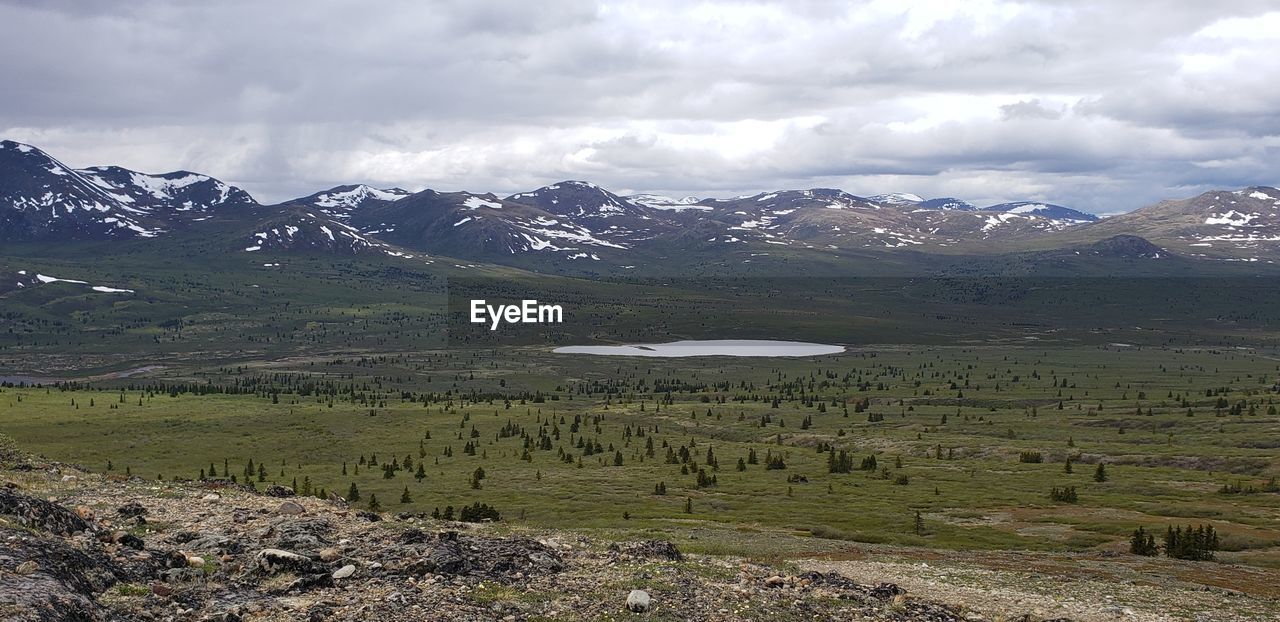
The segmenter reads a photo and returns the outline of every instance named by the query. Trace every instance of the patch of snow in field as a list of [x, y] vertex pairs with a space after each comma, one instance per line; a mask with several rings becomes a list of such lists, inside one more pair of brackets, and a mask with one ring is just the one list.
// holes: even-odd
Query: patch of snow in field
[[[54, 283], [65, 283], [83, 285], [88, 285], [87, 281], [69, 279], [65, 279], [49, 276], [37, 273], [34, 277], [43, 284]], [[91, 290], [102, 293], [134, 293], [134, 290], [117, 288], [102, 286], [91, 286]], [[26, 274], [26, 271], [20, 271], [19, 274]]]
[[64, 279], [58, 278], [36, 273], [36, 279], [43, 283], [61, 282], [79, 284], [87, 284], [87, 281]]

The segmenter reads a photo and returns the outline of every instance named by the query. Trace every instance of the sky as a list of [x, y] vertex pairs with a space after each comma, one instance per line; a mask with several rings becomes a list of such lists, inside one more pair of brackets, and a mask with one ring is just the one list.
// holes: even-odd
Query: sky
[[837, 187], [859, 195], [893, 192], [959, 197], [982, 205], [1009, 200], [1045, 200], [1107, 215], [1211, 189], [1280, 183], [1280, 5], [1273, 1], [1164, 2], [1129, 0], [785, 2], [392, 0], [382, 2], [142, 0], [111, 4], [92, 0], [0, 0], [0, 137], [34, 144], [72, 167], [113, 164], [151, 173], [182, 169], [206, 173], [242, 187], [263, 202], [281, 201], [344, 183], [510, 194], [566, 179], [589, 180], [617, 192], [724, 197], [777, 189]]

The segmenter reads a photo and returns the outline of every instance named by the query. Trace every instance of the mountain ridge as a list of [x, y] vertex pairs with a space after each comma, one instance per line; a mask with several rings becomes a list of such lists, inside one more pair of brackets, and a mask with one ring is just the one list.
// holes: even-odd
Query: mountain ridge
[[[224, 243], [229, 253], [263, 251], [440, 255], [551, 269], [583, 261], [623, 268], [660, 262], [707, 261], [722, 264], [779, 261], [801, 256], [814, 261], [905, 251], [942, 255], [980, 255], [1074, 249], [1121, 236], [1136, 237], [1165, 253], [1210, 260], [1273, 262], [1280, 257], [1280, 190], [1267, 186], [1210, 191], [1191, 198], [1167, 200], [1123, 214], [1103, 218], [1051, 202], [1026, 200], [980, 206], [952, 197], [928, 198], [908, 192], [861, 196], [834, 187], [771, 191], [730, 198], [676, 198], [647, 194], [620, 195], [588, 181], [567, 180], [502, 197], [492, 193], [423, 191], [345, 184], [272, 205], [260, 204], [246, 191], [205, 174], [185, 171], [149, 175], [114, 165], [72, 169], [36, 147], [6, 140], [0, 143], [0, 241], [73, 243], [86, 240], [153, 238], [180, 230], [206, 231], [220, 237], [230, 222], [235, 238]], [[1160, 253], [1146, 249], [1136, 258], [1153, 258]]]

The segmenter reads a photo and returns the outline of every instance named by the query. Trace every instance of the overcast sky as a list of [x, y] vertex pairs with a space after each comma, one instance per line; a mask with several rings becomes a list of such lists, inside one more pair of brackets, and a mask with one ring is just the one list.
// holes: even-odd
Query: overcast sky
[[286, 2], [181, 0], [113, 2], [0, 0], [0, 136], [37, 145], [71, 166], [117, 164], [149, 173], [188, 168], [234, 183], [269, 203], [345, 183], [508, 193], [564, 179], [588, 179], [616, 191], [726, 196], [780, 188], [839, 187], [859, 195], [898, 191], [987, 202], [1020, 199], [1049, 200], [1100, 213], [1124, 212], [1159, 199], [1188, 196], [1208, 188], [1280, 183], [1280, 10], [1274, 1], [1157, 2], [1153, 1], [923, 2], [784, 2], [588, 1]]

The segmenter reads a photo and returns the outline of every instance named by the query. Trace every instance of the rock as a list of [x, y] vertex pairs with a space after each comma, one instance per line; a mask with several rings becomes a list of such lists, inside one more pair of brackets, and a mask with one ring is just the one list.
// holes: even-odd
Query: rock
[[294, 497], [296, 492], [291, 488], [275, 484], [264, 488], [263, 494], [267, 496], [281, 498]]
[[134, 518], [146, 515], [149, 511], [137, 501], [133, 501], [121, 506], [117, 510], [117, 514], [125, 518]]
[[62, 482], [73, 482], [78, 480], [77, 476], [73, 475], [64, 475], [60, 478]]
[[765, 579], [764, 583], [766, 587], [782, 587], [785, 583], [785, 579], [781, 576], [777, 575], [773, 575]]
[[84, 517], [52, 502], [21, 494], [7, 488], [0, 488], [0, 514], [12, 517], [23, 526], [65, 536], [90, 529], [90, 524]]
[[[96, 600], [98, 594], [119, 582], [123, 573], [120, 567], [103, 553], [96, 539], [80, 540], [74, 546], [68, 539], [52, 538], [42, 534], [0, 527], [0, 568], [5, 569], [0, 574], [0, 618], [16, 622], [78, 620], [94, 621], [107, 619]], [[75, 515], [62, 508], [69, 515]]]
[[144, 541], [139, 537], [124, 531], [116, 531], [111, 536], [111, 542], [136, 550], [142, 550], [146, 547]]
[[273, 548], [303, 552], [310, 554], [328, 546], [331, 542], [331, 536], [335, 530], [334, 525], [327, 519], [320, 516], [279, 521], [272, 527], [277, 535]]
[[186, 557], [185, 562], [188, 567], [197, 568], [204, 567], [206, 563], [205, 559], [199, 556], [190, 555]]
[[275, 512], [282, 515], [300, 515], [306, 512], [305, 508], [299, 503], [292, 501], [285, 501], [277, 508]]
[[342, 553], [340, 549], [330, 547], [323, 549], [319, 552], [319, 557], [322, 562], [331, 562], [335, 561], [341, 557]]
[[907, 592], [894, 583], [881, 583], [871, 590], [871, 593], [874, 597], [882, 599], [889, 599]]
[[359, 511], [355, 513], [357, 517], [365, 520], [371, 522], [377, 522], [382, 520], [382, 517], [378, 514], [373, 512], [365, 511]]
[[315, 571], [315, 563], [311, 559], [299, 554], [279, 549], [264, 549], [258, 553], [256, 557], [259, 568], [268, 573], [273, 574], [281, 572], [293, 572], [297, 574], [308, 574]]
[[648, 611], [651, 606], [651, 599], [648, 593], [642, 590], [632, 590], [629, 594], [626, 600], [626, 606], [628, 610], [634, 613], [643, 613]]
[[151, 591], [155, 596], [166, 597], [173, 593], [173, 589], [167, 585], [162, 583], [154, 583], [149, 586]]
[[645, 541], [622, 543], [614, 543], [609, 546], [609, 551], [616, 556], [634, 559], [657, 559], [669, 561], [683, 561], [683, 555], [671, 542], [663, 540], [645, 540]]
[[215, 493], [210, 493], [203, 496], [202, 499], [204, 501], [208, 501], [212, 502], [221, 500], [221, 496]]
[[344, 579], [350, 577], [355, 573], [356, 568], [353, 564], [348, 564], [335, 571], [331, 575], [333, 579]]
[[428, 555], [426, 559], [429, 571], [444, 574], [466, 574], [469, 569], [469, 564], [458, 541], [458, 534], [453, 531], [440, 534], [438, 542]]

